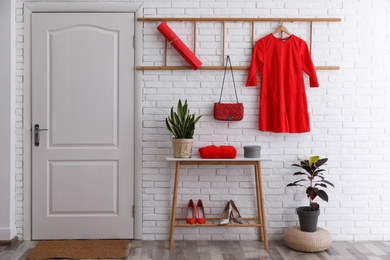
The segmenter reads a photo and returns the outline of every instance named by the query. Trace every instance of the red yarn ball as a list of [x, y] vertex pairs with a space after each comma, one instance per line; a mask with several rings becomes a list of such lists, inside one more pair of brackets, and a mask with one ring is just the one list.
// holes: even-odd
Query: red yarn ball
[[222, 146], [218, 147], [214, 145], [204, 147], [200, 148], [199, 147], [200, 157], [204, 159], [211, 158], [223, 158], [232, 159], [236, 158], [237, 154], [237, 150], [232, 146]]

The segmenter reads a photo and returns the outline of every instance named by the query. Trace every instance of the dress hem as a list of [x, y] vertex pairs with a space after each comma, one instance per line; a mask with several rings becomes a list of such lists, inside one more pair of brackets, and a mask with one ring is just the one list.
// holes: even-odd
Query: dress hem
[[310, 132], [310, 128], [309, 130], [299, 131], [282, 131], [284, 130], [280, 131], [268, 130], [259, 129], [259, 131], [269, 132], [278, 133], [306, 133]]

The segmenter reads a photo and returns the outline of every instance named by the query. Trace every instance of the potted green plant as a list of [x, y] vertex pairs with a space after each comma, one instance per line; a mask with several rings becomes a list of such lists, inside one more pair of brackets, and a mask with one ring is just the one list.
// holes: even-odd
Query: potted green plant
[[170, 115], [165, 119], [166, 127], [174, 136], [172, 139], [173, 153], [174, 158], [191, 158], [192, 156], [193, 137], [195, 129], [195, 125], [199, 120], [202, 116], [196, 117], [195, 113], [191, 115], [188, 107], [187, 101], [186, 99], [183, 106], [182, 101], [179, 99], [176, 112], [174, 112], [173, 106], [170, 111]]
[[[301, 186], [306, 188], [306, 194], [309, 199], [309, 206], [299, 207], [297, 209], [297, 213], [299, 217], [299, 221], [301, 230], [307, 232], [315, 232], [317, 227], [318, 217], [320, 213], [320, 208], [319, 204], [313, 201], [317, 196], [328, 203], [328, 196], [326, 192], [319, 187], [326, 188], [330, 185], [330, 186], [335, 187], [332, 183], [328, 181], [322, 176], [325, 169], [320, 169], [320, 165], [321, 166], [328, 161], [328, 158], [319, 159], [319, 156], [313, 156], [306, 160], [300, 160], [300, 164], [293, 164], [291, 165], [302, 169], [292, 175], [304, 175], [308, 178], [304, 178], [289, 184], [285, 187], [297, 186]], [[304, 183], [308, 183], [308, 185], [303, 185]]]

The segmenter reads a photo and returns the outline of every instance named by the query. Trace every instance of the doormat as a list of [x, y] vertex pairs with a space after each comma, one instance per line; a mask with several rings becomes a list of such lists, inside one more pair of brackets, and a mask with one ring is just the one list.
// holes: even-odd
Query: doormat
[[125, 257], [127, 248], [128, 242], [127, 240], [65, 240], [63, 241], [40, 241], [32, 251], [27, 257], [26, 259], [43, 259], [54, 258], [89, 259], [93, 258], [100, 259], [120, 259]]

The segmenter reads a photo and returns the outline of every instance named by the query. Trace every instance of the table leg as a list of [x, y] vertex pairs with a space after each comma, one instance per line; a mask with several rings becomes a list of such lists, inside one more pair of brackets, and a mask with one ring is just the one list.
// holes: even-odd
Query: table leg
[[172, 250], [173, 246], [174, 232], [175, 219], [176, 213], [177, 197], [178, 189], [178, 185], [180, 166], [180, 161], [177, 161], [176, 164], [175, 177], [174, 190], [172, 204], [171, 222], [170, 231], [170, 235], [169, 250]]
[[[254, 165], [255, 175], [256, 193], [257, 208], [258, 214], [258, 220], [259, 224], [263, 224], [261, 212], [260, 194], [260, 190], [258, 178], [258, 165], [256, 164]], [[263, 232], [262, 227], [259, 227], [259, 239], [262, 243], [263, 239]]]
[[267, 237], [266, 220], [265, 215], [264, 200], [263, 187], [262, 183], [261, 168], [260, 161], [257, 162], [257, 167], [258, 171], [257, 172], [259, 185], [260, 191], [261, 207], [262, 221], [263, 225], [264, 243], [265, 249], [268, 250], [268, 241]]

